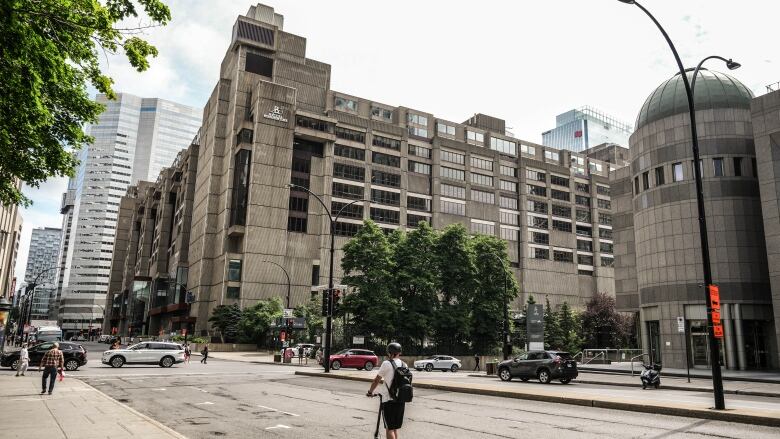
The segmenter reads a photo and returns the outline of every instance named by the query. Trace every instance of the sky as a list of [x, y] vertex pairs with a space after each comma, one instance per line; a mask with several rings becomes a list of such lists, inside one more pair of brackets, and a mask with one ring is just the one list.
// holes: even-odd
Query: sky
[[[554, 127], [556, 115], [587, 104], [632, 124], [643, 102], [655, 87], [678, 71], [674, 59], [660, 32], [639, 8], [613, 0], [502, 1], [498, 0], [469, 1], [395, 0], [388, 3], [356, 0], [265, 0], [285, 17], [284, 30], [307, 38], [307, 57], [332, 65], [331, 89], [392, 105], [418, 109], [452, 121], [464, 121], [477, 112], [505, 119], [509, 130], [517, 137], [541, 144], [541, 133]], [[245, 13], [253, 2], [244, 0], [168, 0], [173, 20], [166, 26], [147, 30], [144, 36], [160, 50], [147, 72], [136, 73], [120, 55], [104, 58], [104, 69], [115, 81], [115, 90], [147, 97], [159, 97], [202, 108], [218, 79], [220, 64], [230, 42], [232, 26], [237, 16]], [[780, 56], [772, 30], [780, 13], [780, 3], [763, 0], [645, 0], [641, 3], [661, 22], [675, 44], [686, 67], [693, 67], [705, 56], [718, 55], [740, 62], [743, 67], [732, 73], [757, 95], [766, 93], [766, 85], [780, 81]], [[59, 204], [68, 180], [55, 178], [36, 188], [24, 189], [35, 204], [22, 212], [24, 227], [16, 269], [17, 279], [23, 278], [32, 227], [61, 227]], [[712, 61], [711, 69], [725, 71], [724, 66]], [[129, 24], [145, 23], [142, 17]]]

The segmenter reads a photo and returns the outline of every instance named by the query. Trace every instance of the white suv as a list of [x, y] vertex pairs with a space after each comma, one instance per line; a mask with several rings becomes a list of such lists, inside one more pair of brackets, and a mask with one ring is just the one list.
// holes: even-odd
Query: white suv
[[102, 363], [110, 365], [115, 368], [121, 367], [125, 364], [158, 364], [162, 367], [170, 367], [176, 363], [180, 363], [184, 361], [184, 351], [182, 346], [176, 343], [156, 342], [141, 342], [125, 349], [118, 349], [105, 351], [102, 356]]

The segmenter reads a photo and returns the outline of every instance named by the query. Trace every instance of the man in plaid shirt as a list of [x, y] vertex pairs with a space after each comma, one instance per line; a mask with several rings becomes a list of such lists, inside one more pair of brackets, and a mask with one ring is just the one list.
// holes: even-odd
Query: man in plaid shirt
[[59, 343], [54, 343], [51, 349], [44, 354], [39, 367], [44, 369], [42, 376], [42, 389], [41, 394], [46, 393], [46, 385], [47, 377], [51, 377], [48, 388], [48, 394], [51, 395], [54, 387], [58, 371], [61, 373], [64, 366], [64, 358], [63, 354], [59, 349]]

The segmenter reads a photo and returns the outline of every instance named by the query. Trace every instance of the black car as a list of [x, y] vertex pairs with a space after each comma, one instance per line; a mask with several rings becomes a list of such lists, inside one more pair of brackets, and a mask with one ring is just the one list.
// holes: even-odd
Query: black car
[[[63, 352], [65, 369], [69, 371], [76, 370], [87, 363], [87, 352], [81, 344], [66, 342], [59, 342], [59, 349]], [[37, 367], [46, 351], [50, 350], [53, 346], [53, 342], [44, 342], [27, 348], [30, 358], [29, 367]], [[19, 360], [19, 351], [5, 352], [0, 360], [0, 366], [15, 369]]]
[[515, 358], [501, 362], [498, 366], [498, 375], [502, 381], [509, 381], [514, 377], [518, 377], [524, 382], [532, 378], [537, 378], [541, 383], [545, 384], [549, 383], [553, 380], [558, 379], [564, 384], [567, 384], [578, 376], [577, 366], [570, 353], [558, 351], [531, 351]]

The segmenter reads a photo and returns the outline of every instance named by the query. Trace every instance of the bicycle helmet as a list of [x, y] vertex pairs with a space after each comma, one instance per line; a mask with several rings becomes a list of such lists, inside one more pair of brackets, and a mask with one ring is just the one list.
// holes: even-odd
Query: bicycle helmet
[[393, 342], [387, 345], [387, 352], [392, 355], [401, 353], [402, 348], [400, 344], [395, 342]]

